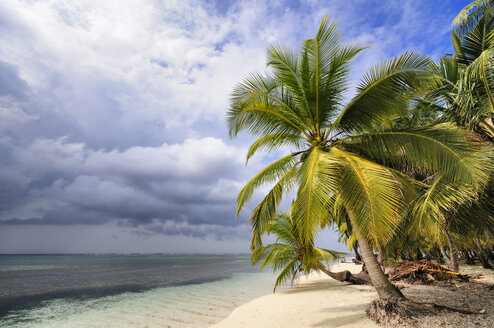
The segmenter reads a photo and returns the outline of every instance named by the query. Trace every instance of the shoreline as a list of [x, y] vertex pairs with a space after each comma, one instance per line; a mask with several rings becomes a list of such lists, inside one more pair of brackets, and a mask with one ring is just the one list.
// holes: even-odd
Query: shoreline
[[[439, 311], [432, 315], [423, 315], [413, 323], [409, 322], [395, 323], [397, 322], [382, 323], [382, 326], [369, 319], [365, 311], [369, 304], [377, 298], [377, 294], [372, 286], [362, 285], [353, 285], [337, 281], [321, 273], [314, 272], [307, 276], [299, 277], [296, 287], [259, 297], [234, 309], [229, 316], [211, 327], [216, 328], [248, 328], [252, 327], [279, 328], [292, 328], [315, 327], [339, 328], [418, 327], [445, 327], [458, 328], [491, 327], [494, 323], [494, 295], [491, 291], [494, 287], [494, 271], [485, 269], [478, 266], [465, 266], [460, 269], [461, 274], [468, 274], [472, 280], [466, 284], [454, 284], [450, 286], [418, 285], [408, 285], [402, 291], [408, 299], [418, 301], [429, 300], [436, 304], [449, 306], [453, 308], [464, 308], [476, 311], [483, 309], [483, 314], [466, 315], [453, 311]], [[342, 263], [331, 266], [331, 270], [336, 272], [346, 270], [355, 274], [360, 272], [362, 266], [351, 263]]]
[[[378, 296], [372, 286], [352, 285], [334, 280], [323, 273], [314, 272], [309, 275], [300, 277], [295, 287], [290, 289], [259, 297], [234, 309], [229, 317], [210, 327], [213, 328], [227, 328], [234, 327], [238, 328], [263, 327], [297, 328], [304, 327], [340, 327], [345, 328], [370, 327], [380, 327], [367, 317], [365, 310], [368, 304]], [[331, 266], [331, 270], [336, 271], [348, 270], [355, 274], [361, 271], [361, 266], [350, 263], [342, 263]]]

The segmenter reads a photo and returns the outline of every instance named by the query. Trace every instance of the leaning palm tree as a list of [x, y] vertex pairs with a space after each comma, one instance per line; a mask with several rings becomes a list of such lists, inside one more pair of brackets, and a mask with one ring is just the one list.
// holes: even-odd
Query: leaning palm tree
[[256, 249], [253, 255], [254, 264], [261, 262], [260, 270], [263, 270], [266, 265], [270, 265], [274, 272], [280, 271], [274, 286], [274, 291], [281, 284], [290, 279], [294, 280], [298, 272], [303, 272], [307, 274], [314, 270], [324, 272], [334, 279], [344, 281], [344, 275], [339, 275], [326, 269], [326, 264], [331, 260], [337, 259], [346, 254], [341, 252], [315, 247], [313, 240], [306, 242], [301, 238], [304, 238], [294, 219], [290, 214], [284, 213], [278, 215], [275, 221], [267, 230], [267, 234], [272, 234], [276, 236], [276, 242]]
[[335, 24], [324, 18], [315, 38], [304, 41], [299, 53], [279, 45], [268, 48], [268, 72], [253, 74], [235, 88], [228, 113], [228, 121], [231, 137], [244, 130], [258, 138], [248, 150], [247, 160], [260, 150], [270, 151], [287, 150], [291, 151], [266, 167], [253, 177], [240, 192], [237, 199], [238, 214], [244, 208], [257, 188], [264, 185], [273, 186], [264, 198], [252, 211], [249, 218], [253, 231], [251, 246], [253, 253], [262, 246], [261, 236], [274, 221], [279, 203], [284, 195], [296, 189], [296, 197], [291, 212], [306, 241], [313, 240], [333, 206], [330, 200], [337, 196], [343, 204], [355, 234], [371, 279], [381, 299], [400, 299], [404, 296], [388, 281], [374, 255], [371, 244], [379, 243], [384, 246], [392, 237], [400, 223], [405, 207], [400, 174], [390, 168], [395, 166], [401, 169], [409, 167], [432, 174], [439, 171], [445, 180], [479, 189], [485, 176], [478, 159], [478, 153], [461, 130], [451, 125], [445, 125], [419, 129], [389, 130], [388, 123], [408, 106], [410, 98], [435, 81], [430, 72], [431, 59], [418, 53], [408, 52], [372, 67], [362, 79], [352, 100], [344, 104], [345, 96], [348, 88], [350, 61], [366, 47], [355, 45], [343, 45]]

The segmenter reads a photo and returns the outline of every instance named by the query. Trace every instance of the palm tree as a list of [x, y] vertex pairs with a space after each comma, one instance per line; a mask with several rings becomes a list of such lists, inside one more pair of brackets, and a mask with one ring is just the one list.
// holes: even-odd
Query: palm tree
[[442, 57], [438, 70], [438, 76], [441, 81], [441, 86], [432, 94], [431, 98], [435, 104], [437, 110], [444, 112], [443, 120], [447, 120], [474, 131], [485, 138], [494, 141], [494, 125], [492, 120], [494, 116], [494, 14], [493, 1], [476, 1], [483, 4], [474, 11], [474, 16], [468, 22], [469, 29], [463, 30], [454, 30], [450, 32], [455, 54]]
[[292, 216], [286, 213], [283, 213], [278, 215], [274, 223], [267, 229], [266, 233], [276, 235], [276, 242], [259, 248], [253, 254], [254, 264], [261, 262], [261, 271], [267, 265], [271, 265], [274, 272], [281, 270], [281, 271], [275, 282], [274, 290], [281, 284], [289, 279], [294, 280], [298, 272], [310, 273], [313, 270], [317, 271], [321, 270], [331, 277], [340, 281], [344, 281], [349, 279], [348, 274], [343, 273], [334, 273], [324, 267], [326, 262], [339, 258], [346, 253], [315, 247], [313, 241], [304, 242], [301, 232], [297, 226], [295, 221]]
[[395, 166], [401, 169], [408, 166], [432, 174], [440, 171], [444, 180], [480, 188], [485, 174], [478, 160], [478, 154], [461, 130], [450, 125], [444, 125], [419, 129], [389, 130], [387, 123], [409, 105], [409, 98], [417, 94], [423, 87], [435, 82], [429, 69], [432, 60], [415, 52], [408, 52], [379, 64], [369, 70], [357, 87], [356, 94], [350, 102], [343, 104], [348, 86], [351, 60], [366, 47], [355, 45], [342, 45], [336, 25], [324, 17], [315, 38], [304, 41], [299, 53], [279, 45], [268, 48], [268, 72], [251, 75], [234, 89], [228, 114], [229, 131], [232, 137], [245, 130], [258, 138], [248, 150], [247, 160], [259, 150], [274, 151], [290, 148], [291, 152], [269, 165], [252, 178], [240, 192], [237, 199], [237, 215], [242, 210], [257, 188], [263, 185], [272, 185], [271, 189], [250, 215], [249, 221], [253, 229], [252, 251], [262, 247], [261, 236], [275, 219], [277, 208], [283, 196], [296, 188], [296, 197], [291, 212], [306, 242], [313, 239], [323, 221], [328, 218], [333, 196], [338, 197], [344, 206], [362, 252], [362, 256], [378, 294], [383, 299], [400, 299], [404, 296], [388, 281], [375, 257], [370, 243], [386, 244], [392, 237], [399, 225], [405, 207], [400, 174], [389, 167]]
[[[479, 191], [485, 194], [485, 190], [481, 190], [464, 185], [457, 185], [443, 179], [442, 175], [437, 173], [426, 175], [409, 167], [402, 172], [418, 181], [407, 179], [402, 180], [407, 184], [407, 190], [412, 189], [412, 193], [407, 194], [407, 203], [411, 204], [402, 228], [406, 229], [405, 234], [397, 234], [415, 244], [417, 238], [425, 239], [441, 247], [446, 243], [449, 249], [449, 267], [455, 271], [459, 271], [457, 247], [454, 242], [452, 224], [456, 229], [460, 228], [457, 235], [467, 234], [468, 227], [473, 220], [478, 224], [486, 219], [491, 220], [489, 215], [472, 219], [471, 215], [462, 215], [457, 211], [462, 207], [482, 206], [489, 201], [486, 197], [480, 197]], [[459, 97], [451, 98], [451, 84], [444, 84], [439, 92], [435, 91], [414, 102], [412, 107], [404, 109], [401, 116], [390, 123], [392, 130], [407, 128], [425, 127], [453, 118], [447, 114], [439, 116], [437, 112], [441, 110], [439, 105], [433, 106], [434, 98], [441, 94], [453, 107]], [[442, 58], [440, 79], [455, 80], [458, 72], [458, 65], [454, 65], [450, 58]], [[483, 160], [486, 172], [492, 171], [492, 165], [487, 155]], [[484, 153], [489, 154], [492, 149], [488, 144], [484, 144], [485, 148]], [[455, 121], [460, 127], [462, 122]], [[445, 92], [448, 88], [449, 92]]]
[[[494, 142], [494, 88], [494, 1], [475, 1], [465, 7], [455, 19], [453, 23], [457, 27], [450, 33], [455, 53], [442, 58], [436, 72], [441, 85], [426, 97], [429, 108], [441, 113], [439, 120], [443, 122], [452, 122], [456, 125], [467, 129], [473, 133], [472, 138], [480, 138]], [[476, 197], [476, 201], [464, 201], [459, 203], [455, 200], [444, 199], [444, 189], [456, 186], [446, 186], [442, 180], [438, 183], [434, 183], [429, 190], [424, 192], [432, 197], [423, 198], [421, 208], [431, 210], [436, 213], [431, 217], [425, 216], [437, 223], [447, 239], [451, 261], [450, 266], [453, 270], [458, 270], [455, 242], [452, 236], [451, 225], [454, 224], [460, 240], [464, 235], [469, 237], [468, 224], [475, 220], [475, 227], [484, 227], [484, 235], [488, 226], [493, 224], [494, 210], [487, 205], [492, 203], [494, 193], [487, 190], [477, 197], [473, 193], [469, 196]], [[449, 204], [462, 204], [463, 209], [458, 214]], [[492, 161], [485, 160], [486, 171], [491, 169]], [[424, 223], [424, 211], [420, 211], [418, 221]], [[472, 212], [480, 213], [472, 220]], [[450, 215], [443, 215], [446, 208]], [[434, 192], [434, 188], [439, 188], [440, 192]], [[451, 196], [455, 197], [460, 193], [456, 192]], [[489, 177], [491, 185], [493, 177]], [[437, 218], [441, 218], [442, 222], [438, 222]], [[440, 207], [443, 213], [439, 215]]]

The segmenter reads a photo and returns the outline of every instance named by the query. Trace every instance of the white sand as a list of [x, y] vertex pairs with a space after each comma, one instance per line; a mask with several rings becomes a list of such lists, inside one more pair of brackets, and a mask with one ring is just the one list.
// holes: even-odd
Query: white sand
[[[360, 327], [380, 327], [365, 317], [365, 308], [377, 295], [373, 287], [350, 285], [342, 283], [330, 278], [324, 274], [313, 273], [308, 277], [303, 277], [299, 279], [297, 287], [258, 298], [235, 309], [228, 318], [213, 326], [215, 328], [251, 328], [255, 327], [264, 328], [277, 328], [326, 327], [337, 327], [341, 328]], [[353, 273], [360, 272], [361, 267], [350, 262], [333, 266], [330, 270], [335, 271], [349, 270]]]

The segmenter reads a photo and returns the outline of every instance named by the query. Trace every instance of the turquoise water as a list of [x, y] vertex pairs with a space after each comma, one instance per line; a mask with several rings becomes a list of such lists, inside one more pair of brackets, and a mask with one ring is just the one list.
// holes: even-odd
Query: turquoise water
[[0, 326], [11, 327], [175, 327], [208, 327], [228, 316], [234, 308], [257, 297], [271, 292], [275, 278], [274, 274], [267, 272], [258, 273], [256, 268], [251, 267], [247, 255], [184, 255], [100, 256], [80, 255], [73, 256], [18, 258], [0, 256], [0, 308], [4, 314], [0, 317]]

